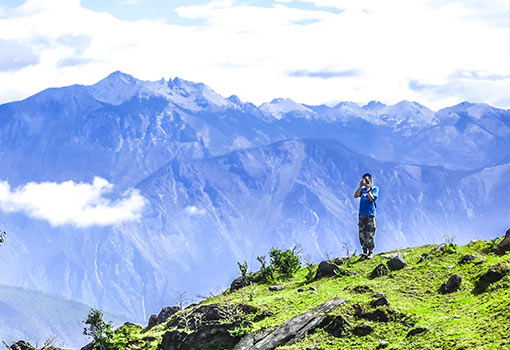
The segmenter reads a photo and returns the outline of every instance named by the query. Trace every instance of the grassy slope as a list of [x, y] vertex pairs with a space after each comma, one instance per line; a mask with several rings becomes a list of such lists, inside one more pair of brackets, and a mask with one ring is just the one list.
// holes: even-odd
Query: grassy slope
[[[510, 348], [510, 314], [509, 275], [493, 284], [484, 293], [476, 294], [473, 290], [479, 275], [494, 265], [510, 263], [510, 254], [500, 256], [482, 253], [492, 242], [476, 241], [466, 246], [456, 247], [455, 251], [447, 253], [441, 251], [431, 252], [435, 246], [426, 246], [397, 251], [409, 262], [405, 269], [393, 272], [394, 276], [385, 276], [373, 279], [368, 278], [375, 265], [388, 260], [378, 254], [371, 260], [357, 262], [357, 258], [352, 258], [342, 267], [357, 274], [351, 276], [325, 278], [310, 283], [306, 282], [307, 269], [302, 269], [292, 280], [281, 282], [286, 288], [281, 292], [268, 292], [268, 285], [253, 285], [232, 293], [228, 292], [204, 301], [203, 303], [246, 303], [270, 312], [274, 315], [253, 323], [252, 332], [281, 324], [293, 317], [335, 297], [343, 297], [347, 302], [332, 313], [346, 316], [352, 328], [368, 320], [354, 318], [354, 305], [360, 305], [367, 311], [373, 310], [369, 305], [374, 291], [386, 293], [390, 305], [381, 308], [389, 310], [393, 316], [389, 322], [368, 321], [374, 328], [374, 332], [367, 336], [356, 336], [349, 332], [344, 337], [336, 338], [321, 330], [293, 345], [278, 348], [288, 350], [304, 350], [310, 345], [320, 343], [319, 349], [375, 349], [383, 339], [390, 342], [389, 348], [402, 349], [497, 349]], [[127, 348], [155, 348], [165, 330], [165, 325], [159, 325], [150, 331], [140, 334], [138, 330], [132, 327], [127, 338], [117, 333], [116, 341], [119, 348], [126, 348], [126, 339], [140, 339]], [[437, 292], [441, 285], [454, 273], [461, 274], [463, 279], [460, 290], [451, 294], [442, 295]], [[466, 254], [478, 255], [478, 260], [459, 266], [458, 261]], [[406, 337], [409, 330], [416, 327], [425, 327], [429, 331], [412, 337]], [[373, 292], [361, 294], [352, 292], [353, 288], [360, 285], [368, 286]], [[417, 263], [423, 253], [429, 253], [433, 259], [421, 263]], [[297, 292], [298, 288], [315, 286], [316, 291]], [[141, 338], [153, 335], [150, 346]], [[481, 259], [487, 262], [479, 265], [473, 263]]]

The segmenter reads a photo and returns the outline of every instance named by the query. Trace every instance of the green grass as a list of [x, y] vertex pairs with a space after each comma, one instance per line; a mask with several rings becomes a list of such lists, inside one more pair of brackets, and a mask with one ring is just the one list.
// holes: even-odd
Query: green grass
[[[442, 251], [434, 251], [435, 245], [399, 250], [409, 264], [404, 269], [392, 272], [392, 276], [386, 276], [370, 279], [370, 272], [379, 264], [388, 260], [377, 254], [373, 259], [357, 262], [357, 258], [352, 258], [341, 267], [356, 274], [349, 276], [324, 278], [310, 283], [306, 281], [307, 269], [300, 269], [291, 280], [278, 282], [286, 288], [278, 292], [270, 292], [267, 284], [255, 284], [233, 292], [229, 292], [204, 300], [202, 304], [222, 303], [249, 304], [259, 309], [259, 313], [270, 312], [272, 316], [255, 320], [255, 315], [247, 316], [254, 326], [248, 331], [253, 332], [277, 326], [302, 313], [335, 297], [343, 298], [347, 301], [332, 314], [343, 315], [348, 321], [351, 328], [367, 322], [354, 316], [355, 306], [360, 306], [366, 311], [374, 310], [369, 305], [374, 292], [384, 292], [391, 305], [383, 307], [391, 316], [389, 322], [369, 321], [374, 331], [366, 336], [356, 336], [349, 332], [344, 337], [336, 338], [321, 330], [309, 335], [298, 343], [278, 348], [288, 350], [303, 350], [314, 344], [322, 344], [316, 349], [375, 349], [383, 339], [390, 342], [389, 349], [497, 349], [510, 348], [510, 340], [508, 336], [510, 329], [510, 279], [508, 275], [492, 285], [483, 293], [475, 293], [474, 288], [479, 276], [490, 267], [510, 264], [510, 254], [500, 256], [484, 252], [493, 242], [476, 241], [464, 246], [451, 246]], [[167, 327], [164, 323], [143, 334], [133, 327], [122, 343], [123, 348], [155, 349]], [[462, 275], [462, 284], [457, 292], [444, 295], [437, 293], [441, 285], [454, 273]], [[478, 255], [477, 259], [464, 265], [457, 264], [464, 254]], [[428, 331], [412, 337], [406, 337], [407, 333], [415, 327], [425, 327]], [[373, 291], [359, 295], [351, 291], [358, 286], [367, 286]], [[421, 255], [427, 253], [432, 259], [417, 263]], [[316, 287], [316, 291], [297, 292], [298, 288]], [[148, 336], [155, 337], [150, 344], [141, 340]], [[476, 265], [477, 260], [486, 260], [484, 264]]]

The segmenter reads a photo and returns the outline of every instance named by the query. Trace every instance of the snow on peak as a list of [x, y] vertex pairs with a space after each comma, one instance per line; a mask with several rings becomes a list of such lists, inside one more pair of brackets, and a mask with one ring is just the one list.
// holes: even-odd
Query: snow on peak
[[287, 98], [276, 98], [269, 103], [264, 103], [258, 108], [263, 112], [273, 116], [277, 119], [281, 119], [286, 114], [292, 112], [296, 112], [298, 114], [307, 118], [315, 117], [316, 113], [303, 105], [296, 102], [291, 99]]
[[363, 110], [367, 110], [372, 111], [379, 110], [385, 107], [386, 107], [386, 105], [378, 101], [373, 100], [369, 102], [369, 103], [362, 107]]
[[205, 84], [201, 83], [196, 83], [182, 79], [176, 76], [174, 79], [170, 79], [167, 85], [171, 92], [169, 99], [174, 103], [184, 108], [191, 110], [199, 110], [208, 107], [230, 107], [236, 104], [232, 101], [225, 98], [218, 94]]
[[432, 124], [435, 117], [435, 112], [424, 106], [418, 103], [404, 100], [393, 105], [388, 105], [378, 104], [377, 107], [370, 109], [363, 108], [369, 113], [377, 117], [387, 125], [397, 129], [407, 129], [417, 127], [423, 127]]
[[97, 100], [115, 105], [120, 104], [135, 95], [139, 88], [140, 81], [130, 75], [117, 71], [112, 73], [97, 83], [88, 87], [89, 94]]
[[441, 116], [446, 117], [452, 114], [458, 115], [464, 113], [471, 117], [475, 119], [479, 119], [486, 114], [498, 111], [498, 109], [488, 105], [484, 103], [472, 103], [465, 101], [454, 106], [445, 108], [438, 112]]

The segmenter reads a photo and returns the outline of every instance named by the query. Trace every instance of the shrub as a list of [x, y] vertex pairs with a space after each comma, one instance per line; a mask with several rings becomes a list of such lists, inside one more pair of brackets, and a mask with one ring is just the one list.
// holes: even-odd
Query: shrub
[[267, 266], [265, 255], [256, 259], [261, 263], [261, 268], [254, 278], [255, 282], [269, 283], [273, 283], [281, 279], [287, 279], [292, 277], [300, 268], [300, 261], [299, 250], [296, 246], [291, 249], [285, 250], [281, 250], [273, 247], [269, 253], [270, 262]]
[[95, 344], [94, 348], [98, 348], [101, 350], [107, 350], [112, 340], [113, 334], [111, 322], [107, 323], [103, 320], [103, 315], [102, 311], [95, 309], [91, 308], [87, 318], [84, 322], [88, 326], [84, 328], [83, 334], [91, 337]]

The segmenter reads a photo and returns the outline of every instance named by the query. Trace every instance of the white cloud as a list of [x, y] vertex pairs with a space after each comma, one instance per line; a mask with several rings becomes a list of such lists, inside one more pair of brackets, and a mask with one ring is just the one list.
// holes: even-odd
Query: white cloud
[[185, 212], [189, 215], [191, 216], [200, 215], [205, 215], [206, 213], [205, 209], [200, 209], [195, 206], [189, 206], [185, 208]]
[[0, 182], [0, 208], [5, 212], [23, 212], [31, 217], [45, 220], [54, 226], [70, 224], [80, 227], [112, 225], [139, 219], [146, 201], [140, 194], [138, 190], [132, 190], [124, 194], [122, 198], [114, 200], [105, 197], [106, 193], [111, 192], [113, 186], [106, 179], [95, 177], [92, 184], [69, 181], [58, 183], [50, 182], [36, 183], [32, 182], [12, 190], [6, 181]]
[[[363, 102], [375, 99], [391, 104], [403, 99], [415, 100], [436, 109], [445, 106], [424, 92], [409, 88], [409, 81], [424, 81], [436, 85], [448, 84], [451, 74], [457, 71], [483, 71], [490, 75], [508, 75], [509, 50], [508, 29], [497, 25], [488, 25], [491, 13], [504, 12], [508, 18], [508, 7], [500, 0], [495, 1], [483, 19], [473, 15], [480, 6], [476, 1], [450, 1], [441, 6], [433, 0], [365, 0], [361, 1], [331, 0], [302, 0], [318, 7], [312, 10], [293, 8], [284, 0], [271, 7], [258, 7], [227, 0], [209, 2], [201, 5], [187, 6], [185, 1], [176, 11], [179, 15], [203, 23], [192, 26], [169, 24], [162, 21], [122, 21], [104, 12], [97, 12], [83, 8], [78, 0], [28, 0], [13, 16], [0, 18], [0, 39], [32, 42], [45, 40], [49, 45], [36, 47], [41, 62], [18, 71], [1, 72], [0, 101], [4, 102], [13, 96], [25, 97], [51, 86], [95, 83], [113, 71], [120, 70], [141, 79], [154, 80], [178, 76], [186, 79], [205, 83], [224, 96], [235, 94], [243, 100], [259, 104], [277, 97], [288, 97], [300, 102], [314, 104], [344, 100]], [[500, 101], [510, 85], [488, 80], [478, 80], [476, 91], [496, 91], [496, 96], [483, 96], [488, 104]], [[295, 77], [288, 72], [340, 72], [355, 71], [363, 73], [346, 79], [341, 76], [322, 79], [316, 75]], [[62, 38], [90, 38], [76, 43], [81, 50], [77, 57], [76, 47], [62, 42]], [[337, 13], [321, 10], [321, 6], [342, 9]], [[459, 101], [469, 96], [456, 96]], [[86, 71], [81, 65], [87, 63]]]

